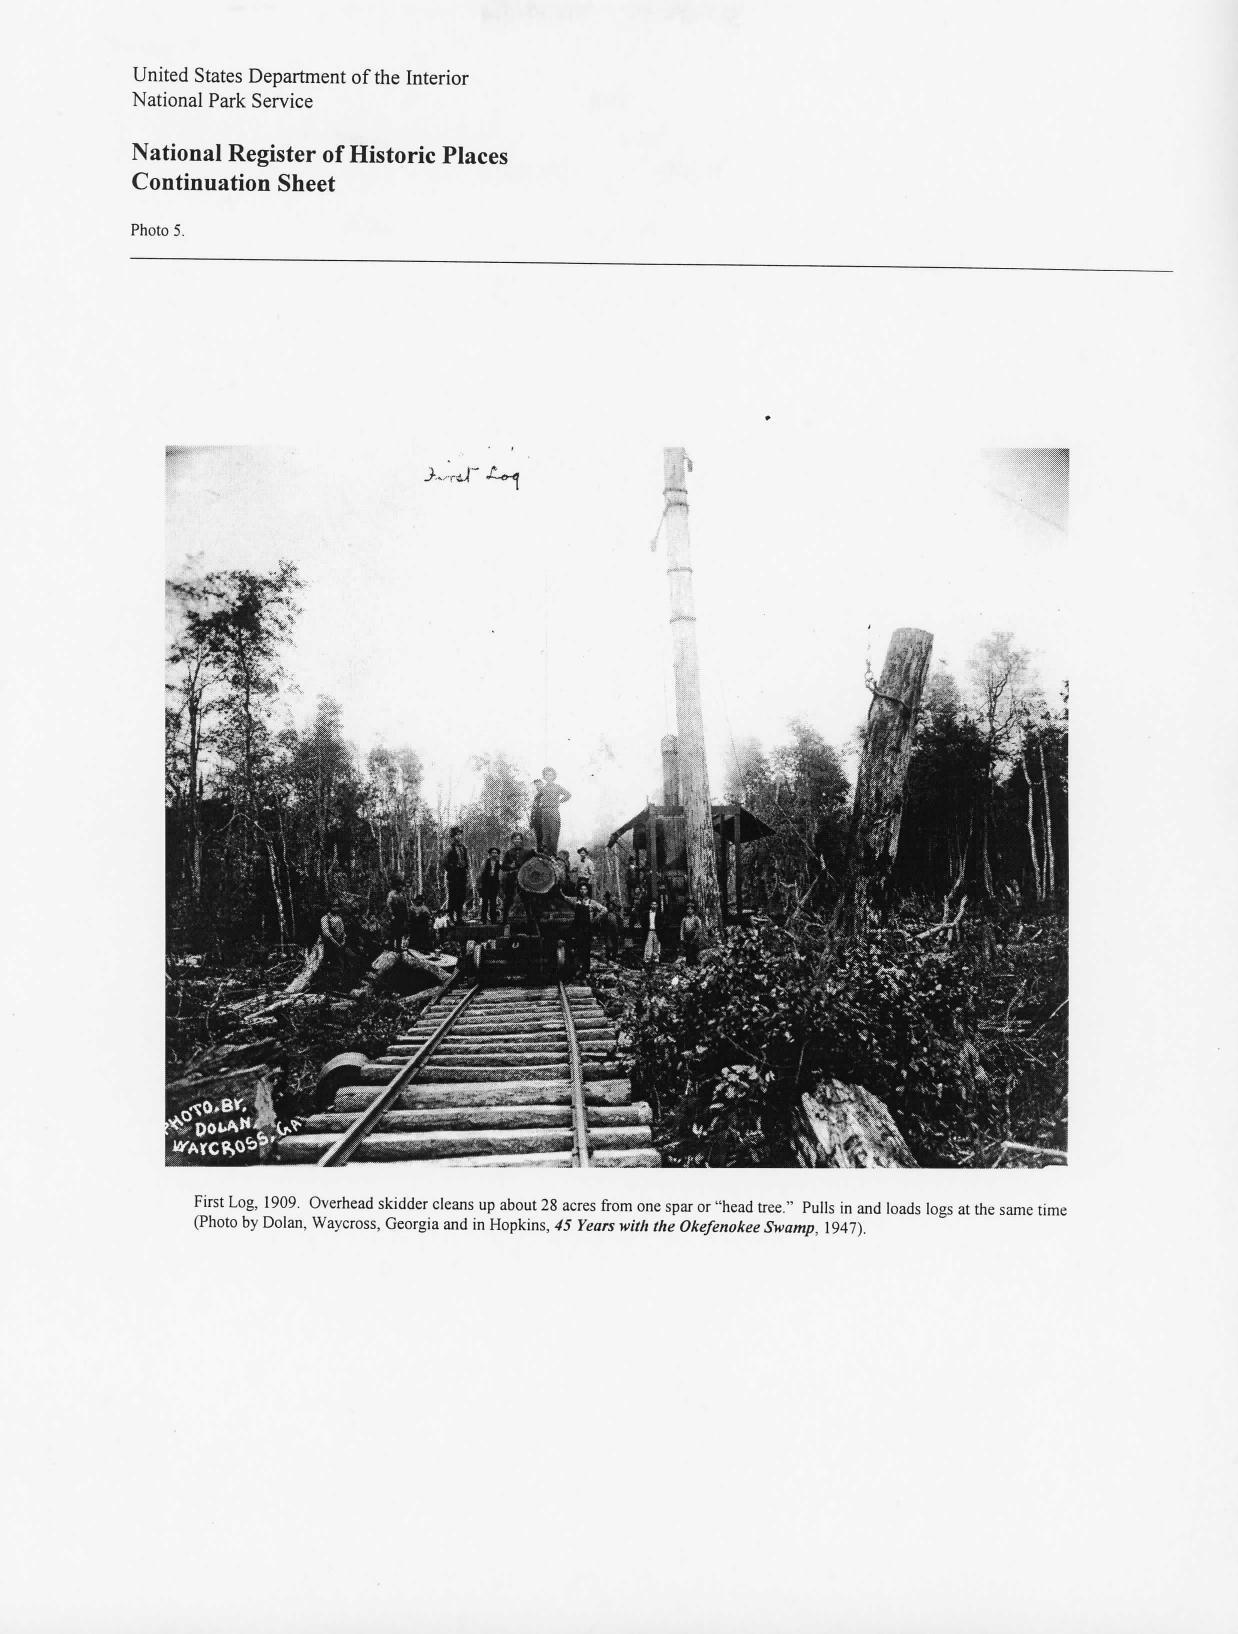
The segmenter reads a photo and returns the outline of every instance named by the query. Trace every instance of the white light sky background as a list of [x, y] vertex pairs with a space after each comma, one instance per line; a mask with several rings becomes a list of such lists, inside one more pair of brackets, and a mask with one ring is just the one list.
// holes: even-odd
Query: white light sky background
[[[322, 693], [340, 702], [345, 733], [363, 756], [377, 742], [412, 745], [425, 762], [424, 796], [457, 807], [477, 791], [473, 756], [503, 750], [531, 777], [549, 760], [575, 798], [564, 812], [563, 844], [598, 840], [660, 790], [659, 738], [675, 728], [665, 547], [649, 550], [662, 513], [662, 437], [629, 424], [599, 425], [596, 414], [521, 441], [410, 438], [405, 444], [177, 448], [168, 455], [168, 569], [272, 568], [282, 556], [294, 560], [307, 584], [287, 671], [299, 691], [288, 700], [293, 720], [304, 724]], [[754, 736], [770, 748], [798, 715], [840, 747], [866, 715], [865, 660], [878, 674], [892, 629], [908, 623], [934, 632], [934, 656], [962, 679], [966, 656], [993, 629], [1008, 629], [1032, 652], [1045, 692], [1053, 699], [1067, 674], [1067, 455], [1060, 450], [956, 450], [827, 437], [808, 418], [789, 426], [757, 414], [746, 422], [681, 428], [692, 466], [688, 492], [704, 713], [713, 793], [720, 796], [731, 742]], [[468, 485], [426, 480], [430, 470], [459, 472], [476, 465]], [[519, 473], [519, 484], [485, 480], [490, 469]]]

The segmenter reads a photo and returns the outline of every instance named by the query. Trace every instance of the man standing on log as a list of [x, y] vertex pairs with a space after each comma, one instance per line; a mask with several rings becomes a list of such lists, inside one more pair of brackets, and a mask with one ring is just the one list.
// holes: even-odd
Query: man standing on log
[[450, 830], [450, 845], [443, 862], [446, 888], [448, 918], [455, 924], [462, 924], [469, 877], [469, 861], [467, 849], [463, 841], [461, 828], [457, 826]]
[[561, 823], [560, 805], [571, 799], [570, 793], [556, 783], [556, 770], [550, 766], [543, 768], [540, 798], [541, 828], [541, 849], [553, 857], [557, 854]]

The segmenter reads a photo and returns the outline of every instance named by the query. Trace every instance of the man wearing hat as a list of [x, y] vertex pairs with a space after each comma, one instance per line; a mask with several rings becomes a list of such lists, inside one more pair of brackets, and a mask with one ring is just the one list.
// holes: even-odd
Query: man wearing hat
[[522, 831], [517, 830], [512, 833], [510, 847], [503, 853], [500, 863], [500, 873], [502, 897], [502, 919], [505, 924], [510, 917], [517, 889], [517, 877], [521, 864], [529, 854]]
[[478, 878], [478, 891], [480, 898], [480, 920], [482, 924], [491, 923], [498, 923], [498, 901], [501, 878], [500, 851], [498, 847], [490, 847]]
[[456, 924], [462, 923], [469, 876], [469, 860], [460, 827], [453, 827], [450, 831], [450, 844], [443, 861], [446, 889], [448, 918]]
[[557, 783], [555, 768], [548, 766], [543, 768], [540, 794], [541, 838], [540, 849], [552, 857], [557, 853], [561, 822], [560, 806], [571, 798], [571, 794]]
[[580, 881], [577, 886], [573, 912], [573, 934], [575, 975], [579, 978], [590, 974], [593, 930], [593, 919], [600, 911], [599, 907], [591, 900], [588, 887], [584, 881]]

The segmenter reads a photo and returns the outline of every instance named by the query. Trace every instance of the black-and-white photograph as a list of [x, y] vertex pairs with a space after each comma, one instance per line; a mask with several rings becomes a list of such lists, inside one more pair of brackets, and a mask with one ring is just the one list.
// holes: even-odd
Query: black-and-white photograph
[[1067, 450], [825, 447], [758, 422], [683, 448], [631, 437], [588, 448], [578, 428], [543, 446], [364, 448], [174, 447], [167, 450], [167, 1163], [175, 1165], [426, 1163], [460, 1166], [1025, 1168], [1065, 1163], [1067, 1139], [1068, 662], [1062, 639], [1069, 464]]

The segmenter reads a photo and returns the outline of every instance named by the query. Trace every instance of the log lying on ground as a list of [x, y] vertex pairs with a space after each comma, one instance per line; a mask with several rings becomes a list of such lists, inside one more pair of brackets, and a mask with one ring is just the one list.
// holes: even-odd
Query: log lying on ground
[[349, 992], [355, 990], [359, 981], [364, 981], [377, 993], [411, 994], [444, 984], [450, 978], [448, 968], [409, 949], [382, 952], [366, 970], [357, 951], [348, 948], [328, 962], [324, 941], [321, 935], [306, 955], [304, 967], [298, 976], [285, 988], [281, 999], [261, 1013], [268, 1013], [289, 998], [328, 988]]
[[351, 948], [340, 949], [333, 960], [328, 961], [324, 939], [321, 934], [306, 954], [303, 969], [284, 990], [285, 995], [294, 995], [325, 986], [351, 987], [362, 974], [362, 962], [359, 954]]
[[412, 950], [405, 949], [398, 953], [390, 950], [379, 955], [370, 966], [367, 978], [375, 992], [410, 994], [445, 984], [449, 978], [449, 971]]
[[832, 1080], [803, 1095], [792, 1128], [792, 1145], [798, 1166], [844, 1168], [909, 1168], [918, 1166], [883, 1102], [863, 1088]]

